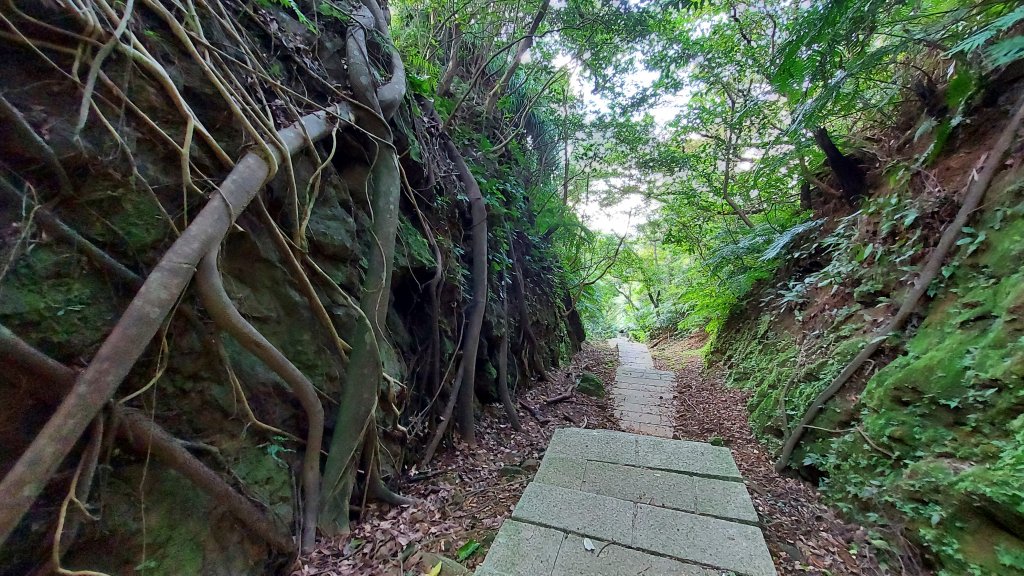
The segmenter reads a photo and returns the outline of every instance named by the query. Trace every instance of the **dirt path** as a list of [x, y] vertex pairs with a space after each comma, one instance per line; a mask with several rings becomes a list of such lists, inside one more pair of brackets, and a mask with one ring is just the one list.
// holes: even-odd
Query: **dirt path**
[[869, 543], [869, 532], [862, 527], [846, 523], [830, 508], [824, 504], [816, 490], [800, 480], [780, 475], [773, 470], [771, 458], [753, 436], [747, 417], [747, 396], [743, 391], [727, 388], [718, 372], [704, 373], [699, 349], [704, 343], [703, 339], [693, 338], [686, 340], [666, 343], [652, 349], [656, 367], [676, 371], [676, 411], [675, 438], [711, 442], [729, 447], [743, 475], [764, 529], [764, 533], [779, 575], [870, 575], [899, 573], [899, 566], [890, 571], [881, 566]]

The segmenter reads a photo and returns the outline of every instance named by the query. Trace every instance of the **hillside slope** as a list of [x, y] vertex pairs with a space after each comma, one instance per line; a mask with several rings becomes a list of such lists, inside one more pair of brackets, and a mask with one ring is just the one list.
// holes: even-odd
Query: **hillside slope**
[[[1019, 137], [1000, 172], [928, 291], [925, 300], [902, 331], [888, 338], [870, 363], [839, 391], [807, 430], [790, 463], [805, 477], [818, 482], [829, 498], [853, 516], [881, 526], [889, 540], [909, 539], [923, 547], [926, 563], [948, 574], [1020, 574], [1024, 572], [1024, 407], [1024, 181], [1022, 145]], [[730, 384], [753, 390], [749, 406], [756, 434], [776, 450], [811, 403], [898, 308], [918, 270], [953, 217], [968, 185], [975, 179], [1020, 96], [1021, 87], [1002, 78], [977, 91], [953, 130], [929, 129], [943, 124], [923, 115], [906, 123], [897, 132], [874, 136], [870, 195], [856, 212], [846, 215], [835, 205], [815, 205], [819, 226], [796, 241], [775, 277], [757, 288], [719, 334], [713, 355], [729, 368]]]

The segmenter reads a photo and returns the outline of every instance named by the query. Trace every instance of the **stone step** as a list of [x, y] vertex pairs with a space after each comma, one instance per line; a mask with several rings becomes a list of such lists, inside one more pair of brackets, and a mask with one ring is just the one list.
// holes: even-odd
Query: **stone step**
[[533, 481], [546, 484], [682, 511], [752, 524], [756, 524], [759, 520], [743, 483], [609, 463], [554, 456], [545, 458]]
[[727, 572], [748, 576], [775, 576], [775, 570], [757, 523], [757, 516], [729, 450], [702, 443], [669, 440], [606, 430], [558, 429], [553, 437], [535, 479], [527, 488], [509, 520], [503, 524], [477, 576], [716, 576]]
[[703, 443], [647, 437], [618, 431], [569, 428], [556, 429], [545, 455], [550, 455], [605, 462], [740, 481], [741, 476], [728, 448]]

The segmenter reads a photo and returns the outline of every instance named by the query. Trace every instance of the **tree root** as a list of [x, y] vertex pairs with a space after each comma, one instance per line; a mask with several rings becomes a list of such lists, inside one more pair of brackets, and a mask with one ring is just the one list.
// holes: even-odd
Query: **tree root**
[[261, 198], [257, 198], [256, 203], [257, 214], [260, 219], [271, 235], [279, 254], [284, 260], [315, 316], [328, 335], [342, 363], [348, 360], [348, 354], [352, 348], [347, 342], [340, 337], [330, 317], [310, 281], [285, 237], [267, 210]]
[[786, 441], [774, 468], [780, 472], [788, 466], [790, 458], [809, 424], [813, 422], [824, 406], [864, 364], [890, 335], [901, 328], [915, 310], [917, 305], [941, 270], [943, 262], [971, 215], [978, 207], [995, 175], [1003, 164], [1003, 159], [1013, 142], [1024, 117], [1024, 97], [1018, 103], [1013, 117], [1005, 127], [989, 155], [982, 171], [971, 185], [956, 216], [945, 228], [938, 243], [923, 266], [917, 280], [895, 315], [889, 323], [877, 331], [865, 347], [813, 401]]
[[502, 296], [502, 307], [503, 329], [500, 340], [497, 373], [497, 387], [499, 396], [510, 424], [515, 431], [522, 433], [523, 429], [510, 394], [508, 379], [509, 328], [508, 315], [508, 298], [507, 293]]
[[[529, 313], [529, 308], [526, 301], [526, 290], [523, 278], [523, 268], [514, 246], [514, 238], [510, 238], [509, 243], [513, 267], [512, 275], [518, 294], [517, 302], [519, 315], [519, 326], [528, 346], [523, 346], [523, 353], [529, 360], [538, 377], [543, 381], [549, 380], [545, 367], [538, 355], [539, 343], [532, 329]], [[524, 369], [529, 367], [525, 362], [524, 357]]]
[[51, 171], [58, 181], [60, 190], [59, 197], [70, 197], [73, 193], [73, 187], [69, 178], [52, 149], [32, 128], [22, 114], [7, 99], [0, 95], [0, 116], [6, 118], [8, 126], [12, 126], [20, 144], [31, 152], [36, 154]]
[[[105, 576], [107, 575], [89, 571], [70, 571], [61, 567], [61, 559], [65, 551], [70, 548], [77, 537], [83, 515], [95, 521], [97, 519], [87, 510], [87, 504], [98, 463], [104, 437], [104, 418], [101, 414], [94, 422], [89, 442], [77, 466], [69, 488], [60, 508], [54, 533], [49, 562], [40, 572], [89, 576]], [[73, 501], [80, 513], [68, 518], [68, 508]]]
[[[112, 425], [136, 452], [143, 455], [150, 453], [160, 462], [189, 479], [214, 501], [228, 509], [246, 528], [280, 552], [289, 553], [294, 551], [291, 538], [244, 497], [236, 492], [208, 467], [185, 450], [178, 441], [161, 427], [137, 410], [115, 404], [111, 405]], [[0, 361], [13, 372], [28, 375], [35, 382], [48, 382], [50, 386], [32, 386], [27, 389], [34, 397], [52, 406], [73, 392], [76, 381], [76, 372], [30, 346], [0, 324]]]
[[310, 552], [315, 542], [316, 528], [316, 515], [319, 508], [320, 468], [320, 451], [322, 443], [324, 426], [324, 411], [315, 388], [305, 375], [239, 313], [224, 289], [217, 263], [220, 250], [220, 246], [216, 246], [201, 260], [197, 275], [197, 285], [204, 305], [219, 327], [229, 333], [246, 349], [261, 360], [283, 380], [292, 390], [305, 412], [308, 426], [302, 475], [303, 480], [304, 508], [303, 526], [300, 542], [302, 552]]
[[[359, 453], [370, 427], [372, 438], [376, 439], [374, 417], [383, 372], [381, 346], [386, 345], [385, 328], [390, 302], [394, 250], [398, 226], [398, 207], [401, 190], [398, 158], [388, 121], [395, 112], [405, 95], [405, 76], [400, 57], [391, 43], [386, 20], [376, 0], [363, 0], [363, 8], [351, 14], [356, 23], [348, 29], [346, 44], [350, 83], [356, 99], [374, 113], [369, 119], [381, 124], [372, 136], [379, 146], [370, 170], [370, 202], [373, 221], [372, 234], [374, 242], [369, 256], [359, 304], [363, 319], [357, 327], [337, 417], [323, 476], [323, 497], [319, 520], [321, 530], [330, 535], [347, 529], [349, 502], [354, 484], [355, 465], [360, 462]], [[375, 30], [383, 40], [392, 62], [392, 78], [386, 85], [373, 87], [365, 29]], [[371, 469], [378, 464], [371, 459]]]
[[241, 400], [242, 406], [248, 420], [248, 424], [260, 429], [272, 435], [278, 435], [284, 437], [301, 444], [305, 444], [305, 440], [281, 429], [265, 423], [257, 418], [248, 401], [247, 397], [235, 372], [223, 344], [217, 335], [211, 335], [213, 340], [223, 367], [227, 375], [233, 391]]
[[386, 485], [381, 476], [379, 462], [379, 453], [380, 449], [376, 433], [372, 433], [368, 435], [367, 442], [371, 451], [371, 464], [367, 481], [367, 488], [368, 496], [376, 500], [395, 506], [403, 506], [414, 505], [420, 503], [418, 500], [400, 495], [394, 492]]
[[537, 422], [542, 425], [549, 423], [550, 419], [542, 416], [539, 411], [539, 410], [531, 406], [522, 400], [517, 401], [522, 407], [526, 409]]
[[460, 390], [463, 384], [463, 377], [465, 366], [463, 362], [460, 366], [451, 389], [448, 401], [443, 412], [439, 423], [420, 463], [420, 468], [426, 468], [432, 458], [444, 435], [450, 420], [451, 420]]
[[[268, 161], [249, 151], [235, 167], [193, 222], [173, 244], [153, 270], [111, 333], [61, 405], [23, 455], [0, 483], [0, 493], [11, 495], [6, 506], [0, 511], [0, 545], [6, 540], [75, 443], [98, 412], [113, 396], [116, 390], [149, 343], [191, 279], [197, 262], [222, 240], [231, 224], [262, 186], [270, 173]], [[330, 115], [350, 117], [348, 104], [338, 103], [331, 113], [323, 111], [305, 116], [301, 121], [281, 131], [279, 135], [290, 153], [296, 152], [308, 142], [305, 134], [316, 140], [331, 131]]]
[[[35, 218], [48, 234], [69, 244], [83, 253], [86, 257], [100, 268], [109, 272], [120, 281], [132, 287], [139, 287], [142, 283], [142, 279], [137, 275], [97, 246], [79, 234], [46, 209], [35, 205]], [[6, 180], [0, 177], [0, 193], [17, 203], [27, 202], [25, 196]]]

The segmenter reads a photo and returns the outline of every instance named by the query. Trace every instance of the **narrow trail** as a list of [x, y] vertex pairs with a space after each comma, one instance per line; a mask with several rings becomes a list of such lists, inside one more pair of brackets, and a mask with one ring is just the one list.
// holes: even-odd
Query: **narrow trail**
[[670, 371], [655, 370], [653, 359], [646, 345], [619, 338], [610, 342], [618, 349], [619, 363], [611, 393], [615, 415], [624, 431], [666, 438], [673, 438], [674, 413], [674, 373]]
[[892, 560], [897, 565], [884, 567], [870, 543], [874, 538], [864, 527], [844, 522], [835, 511], [824, 503], [820, 494], [808, 484], [798, 479], [780, 475], [774, 471], [772, 457], [755, 438], [748, 422], [747, 392], [724, 386], [721, 370], [705, 370], [699, 350], [706, 339], [693, 337], [682, 341], [670, 341], [653, 349], [654, 367], [675, 372], [674, 390], [671, 397], [676, 398], [673, 432], [675, 438], [723, 445], [731, 449], [755, 506], [775, 565], [780, 575], [839, 575], [922, 574], [911, 559]]

